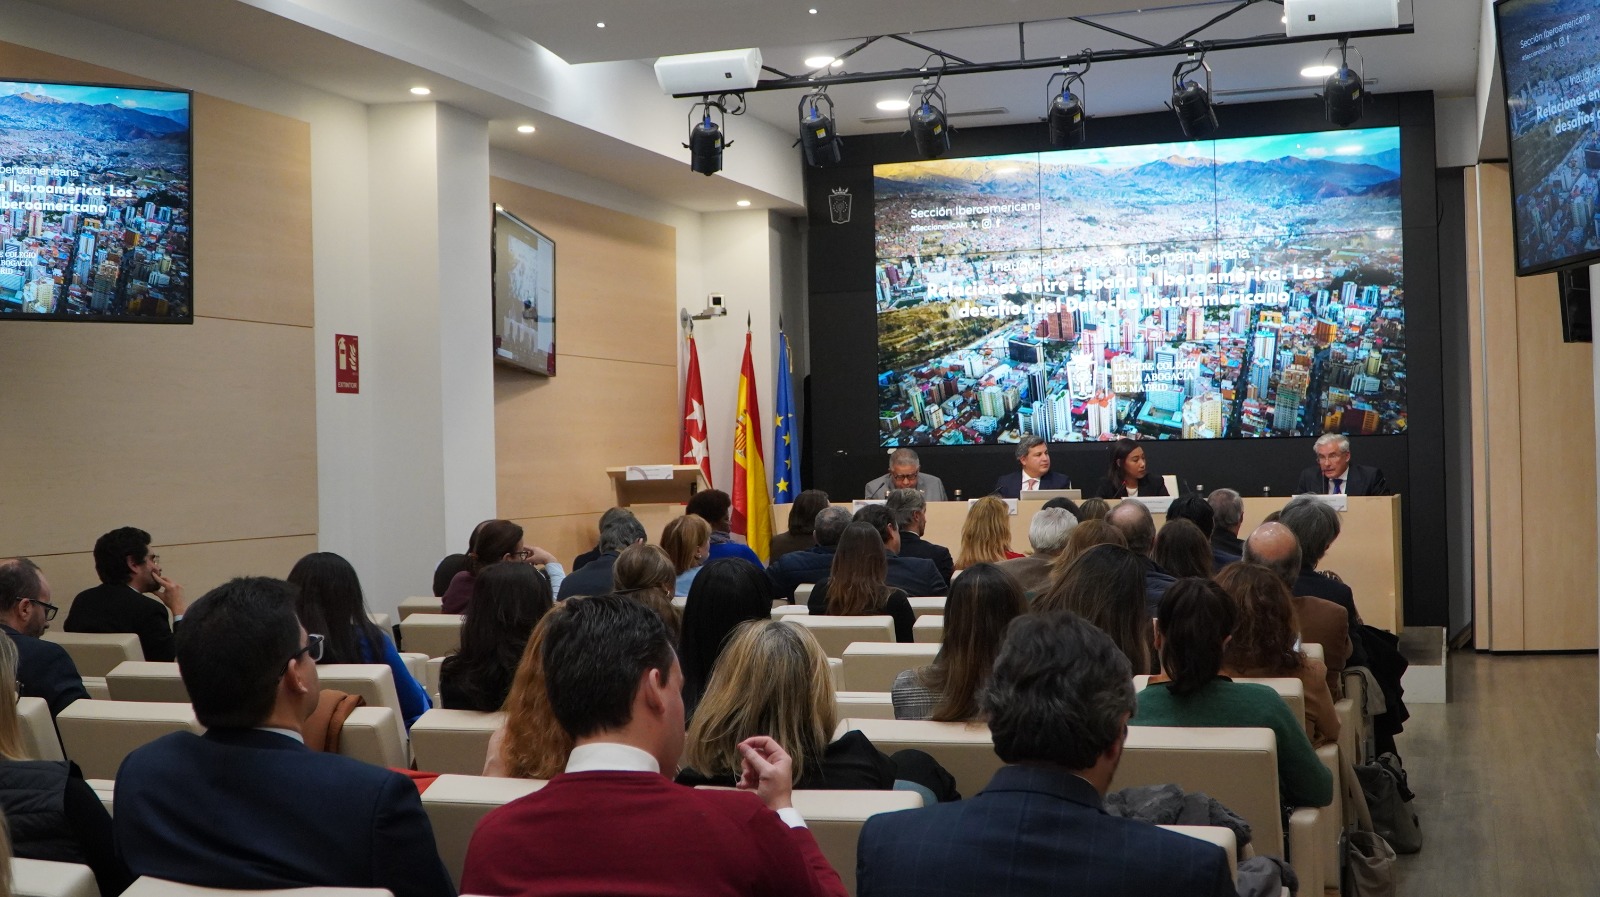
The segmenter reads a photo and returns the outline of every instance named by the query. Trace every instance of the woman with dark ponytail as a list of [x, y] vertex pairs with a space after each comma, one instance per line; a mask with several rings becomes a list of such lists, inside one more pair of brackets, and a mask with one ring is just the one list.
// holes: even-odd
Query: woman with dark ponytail
[[1233, 600], [1213, 581], [1194, 577], [1178, 580], [1164, 595], [1158, 608], [1155, 641], [1163, 673], [1139, 694], [1136, 712], [1129, 725], [1271, 728], [1276, 736], [1281, 799], [1288, 806], [1322, 807], [1332, 802], [1332, 774], [1319, 760], [1300, 721], [1295, 718], [1282, 698], [1269, 686], [1251, 683], [1236, 683], [1220, 674], [1237, 615]]

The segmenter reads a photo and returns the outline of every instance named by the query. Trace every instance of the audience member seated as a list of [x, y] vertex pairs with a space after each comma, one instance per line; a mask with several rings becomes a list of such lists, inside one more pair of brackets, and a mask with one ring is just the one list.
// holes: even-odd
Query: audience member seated
[[[1216, 512], [1209, 500], [1197, 494], [1190, 494], [1174, 499], [1168, 508], [1166, 518], [1168, 522], [1178, 519], [1185, 519], [1195, 524], [1205, 537], [1211, 557], [1208, 567], [1212, 573], [1220, 570], [1229, 563], [1239, 560], [1239, 552], [1230, 553], [1219, 549], [1215, 538], [1217, 522]], [[1234, 523], [1233, 532], [1237, 531], [1238, 524]]]
[[1139, 502], [1123, 501], [1113, 508], [1106, 520], [1123, 534], [1129, 548], [1141, 561], [1145, 569], [1147, 610], [1153, 616], [1162, 595], [1176, 578], [1159, 566], [1153, 558], [1156, 531], [1153, 519], [1147, 507]]
[[1010, 543], [1010, 509], [1006, 502], [991, 494], [980, 499], [970, 505], [962, 527], [959, 553], [955, 566], [962, 569], [981, 563], [998, 563], [1005, 560], [1024, 557], [1021, 553], [1012, 551]]
[[613, 569], [614, 591], [641, 603], [660, 615], [677, 645], [681, 632], [681, 614], [673, 602], [676, 577], [674, 565], [661, 547], [638, 542], [624, 550], [619, 556]]
[[829, 495], [821, 490], [811, 489], [800, 492], [791, 504], [786, 531], [772, 536], [769, 551], [769, 564], [786, 554], [811, 548], [815, 543], [813, 536], [815, 516], [824, 508], [829, 507]]
[[[36, 760], [26, 757], [15, 700], [0, 700], [0, 808], [11, 833], [13, 853], [15, 857], [88, 865], [94, 873], [101, 897], [115, 897], [133, 881], [127, 869], [115, 853], [111, 817], [76, 765], [65, 761]], [[0, 639], [0, 694], [9, 696], [17, 693], [17, 647], [8, 639]]]
[[[1331, 693], [1337, 696], [1343, 692], [1339, 676], [1348, 664], [1353, 649], [1347, 611], [1333, 602], [1310, 596], [1295, 596], [1291, 599], [1301, 642], [1322, 645]], [[1243, 562], [1264, 566], [1280, 579], [1293, 596], [1293, 587], [1301, 569], [1301, 553], [1298, 541], [1288, 528], [1277, 522], [1269, 522], [1258, 526], [1244, 543]]]
[[1380, 496], [1392, 494], [1382, 472], [1378, 467], [1351, 465], [1350, 440], [1341, 434], [1325, 433], [1316, 440], [1313, 447], [1317, 462], [1315, 466], [1303, 469], [1298, 478], [1295, 493], [1344, 494], [1360, 496]]
[[915, 451], [909, 448], [898, 448], [889, 454], [889, 472], [867, 483], [864, 489], [864, 498], [870, 500], [886, 498], [889, 492], [898, 489], [913, 489], [930, 501], [947, 501], [947, 494], [942, 482], [938, 477], [922, 473], [920, 469], [920, 460]]
[[925, 559], [932, 562], [943, 580], [947, 583], [952, 579], [954, 572], [954, 561], [948, 548], [928, 541], [923, 537], [927, 527], [926, 500], [921, 492], [913, 489], [896, 489], [890, 492], [885, 502], [885, 507], [890, 513], [899, 536], [900, 543], [898, 553], [900, 557]]
[[1213, 558], [1209, 539], [1198, 526], [1186, 518], [1168, 519], [1157, 535], [1153, 552], [1155, 562], [1162, 570], [1176, 578], [1193, 577], [1209, 578], [1213, 572]]
[[17, 676], [21, 684], [18, 697], [38, 697], [45, 700], [53, 718], [74, 701], [88, 696], [81, 677], [67, 652], [60, 645], [40, 639], [59, 609], [52, 603], [50, 586], [37, 564], [26, 557], [0, 561], [0, 627], [16, 646], [19, 658]]
[[887, 581], [890, 585], [905, 590], [908, 595], [923, 596], [941, 596], [946, 594], [948, 583], [942, 576], [933, 562], [924, 558], [900, 556], [901, 540], [893, 515], [885, 505], [867, 505], [857, 510], [852, 521], [867, 523], [874, 528], [887, 551]]
[[730, 558], [708, 563], [691, 587], [684, 611], [679, 651], [684, 677], [683, 697], [688, 713], [692, 716], [711, 677], [713, 668], [723, 644], [729, 635], [741, 622], [770, 619], [773, 595], [770, 582], [760, 571], [737, 559]]
[[1089, 549], [1071, 563], [1033, 604], [1035, 612], [1072, 611], [1107, 633], [1126, 656], [1133, 671], [1140, 675], [1152, 671], [1151, 621], [1145, 600], [1145, 566], [1142, 559], [1126, 548], [1113, 545], [1099, 545]]
[[319, 633], [324, 639], [320, 663], [363, 664], [386, 664], [391, 671], [407, 729], [432, 705], [426, 689], [418, 683], [388, 637], [370, 620], [357, 573], [345, 558], [332, 552], [315, 552], [302, 557], [289, 572], [288, 581], [295, 589], [295, 609], [302, 624], [309, 631]]
[[[182, 586], [163, 576], [159, 556], [149, 552], [151, 537], [147, 532], [133, 527], [122, 527], [98, 537], [93, 550], [95, 569], [101, 585], [82, 591], [76, 596], [62, 625], [64, 631], [90, 633], [133, 633], [138, 634], [144, 659], [150, 661], [170, 662], [175, 659], [173, 628], [182, 618], [186, 608]], [[145, 593], [154, 594], [159, 601], [153, 601]]]
[[876, 749], [864, 734], [854, 729], [834, 739], [838, 716], [828, 658], [809, 630], [775, 620], [743, 622], [734, 632], [723, 651], [688, 732], [685, 767], [675, 778], [680, 784], [734, 787], [743, 772], [740, 744], [752, 736], [767, 734], [788, 752], [794, 764], [794, 788], [818, 790], [893, 790], [898, 780], [914, 783], [932, 792], [940, 800], [957, 800], [953, 778], [926, 753], [915, 750], [899, 751], [892, 758]]
[[614, 589], [613, 568], [621, 551], [632, 545], [645, 542], [647, 537], [643, 524], [631, 514], [615, 517], [602, 526], [599, 545], [602, 554], [585, 564], [583, 569], [567, 576], [555, 591], [559, 600], [585, 595], [606, 594]]
[[814, 584], [827, 575], [840, 537], [852, 518], [850, 511], [831, 506], [818, 512], [815, 519], [813, 536], [817, 545], [805, 551], [792, 552], [774, 561], [766, 570], [772, 585], [775, 598], [793, 603], [796, 589], [799, 585]]
[[1067, 509], [1046, 507], [1037, 512], [1030, 523], [1029, 540], [1034, 553], [1030, 556], [1003, 560], [998, 566], [1016, 578], [1030, 599], [1046, 588], [1052, 567], [1065, 549], [1072, 534], [1078, 525], [1078, 520]]
[[547, 780], [563, 771], [573, 745], [572, 740], [554, 718], [546, 691], [542, 660], [545, 637], [555, 618], [564, 612], [565, 605], [556, 605], [535, 626], [518, 665], [510, 692], [504, 704], [505, 722], [491, 737], [483, 775]]
[[1368, 666], [1368, 657], [1360, 636], [1361, 618], [1356, 606], [1351, 588], [1340, 580], [1318, 569], [1326, 553], [1341, 533], [1340, 513], [1323, 501], [1303, 495], [1292, 500], [1280, 510], [1278, 521], [1293, 533], [1301, 548], [1301, 570], [1291, 586], [1292, 594], [1322, 598], [1337, 604], [1346, 611], [1352, 648], [1349, 666]]
[[[602, 514], [598, 524], [598, 532], [603, 533], [607, 526], [622, 518], [630, 518], [635, 516], [630, 508], [622, 507], [614, 507], [609, 509]], [[574, 560], [571, 572], [575, 572], [599, 557], [602, 553], [598, 539], [594, 548], [579, 555]]]
[[336, 754], [313, 752], [302, 741], [300, 727], [316, 706], [320, 692], [316, 665], [323, 639], [306, 633], [294, 615], [294, 588], [281, 580], [242, 577], [218, 587], [193, 603], [177, 636], [177, 665], [205, 734], [173, 733], [132, 751], [116, 777], [114, 826], [117, 851], [133, 873], [209, 888], [258, 889], [310, 887], [385, 888], [398, 897], [445, 897], [456, 893], [441, 861], [415, 784], [401, 774]]
[[1048, 442], [1036, 435], [1027, 435], [1020, 438], [1014, 453], [1019, 469], [998, 477], [990, 493], [1003, 498], [1019, 498], [1022, 492], [1030, 492], [1042, 490], [1059, 490], [1071, 488], [1070, 478], [1066, 474], [1051, 471], [1051, 459]]
[[1109, 514], [1111, 507], [1109, 501], [1096, 497], [1091, 497], [1084, 500], [1079, 506], [1079, 518], [1081, 523], [1091, 520], [1102, 520]]
[[1222, 675], [1239, 678], [1293, 677], [1302, 680], [1306, 721], [1310, 728], [1313, 745], [1317, 747], [1338, 742], [1340, 729], [1326, 667], [1322, 662], [1306, 656], [1297, 645], [1292, 597], [1286, 585], [1273, 571], [1256, 564], [1237, 563], [1223, 570], [1216, 578], [1217, 584], [1233, 599], [1238, 615], [1232, 634], [1225, 648]]
[[982, 792], [964, 801], [874, 816], [866, 821], [859, 839], [857, 885], [859, 897], [893, 895], [1022, 894], [1099, 894], [1126, 897], [1234, 897], [1227, 859], [1221, 848], [1141, 822], [1107, 815], [1101, 804], [1121, 758], [1127, 721], [1135, 706], [1129, 663], [1108, 637], [1072, 613], [1028, 614], [1012, 622], [981, 700], [998, 755], [1005, 763]]
[[[1057, 557], [1052, 565], [1050, 576], [1051, 581], [1058, 579], [1073, 562], [1084, 553], [1097, 545], [1115, 545], [1122, 548], [1127, 548], [1127, 540], [1118, 529], [1102, 519], [1086, 519], [1073, 529], [1064, 548]], [[1029, 597], [1031, 601], [1036, 601], [1042, 590]]]
[[452, 579], [458, 574], [469, 569], [471, 558], [466, 554], [457, 553], [448, 555], [440, 561], [435, 570], [432, 582], [432, 593], [434, 597], [442, 598], [447, 590]]
[[685, 514], [674, 518], [664, 527], [661, 537], [661, 547], [667, 554], [675, 569], [673, 596], [686, 596], [696, 575], [709, 558], [711, 527], [704, 519], [695, 515]]
[[893, 706], [896, 719], [930, 719], [947, 722], [965, 722], [979, 719], [978, 696], [992, 668], [1008, 623], [1030, 609], [1020, 583], [1005, 570], [1003, 565], [980, 564], [968, 569], [951, 588], [945, 604], [943, 641], [932, 664], [899, 673], [892, 687]]
[[1244, 548], [1238, 533], [1243, 521], [1244, 506], [1241, 495], [1233, 489], [1222, 488], [1212, 491], [1207, 500], [1213, 511], [1214, 526], [1211, 536], [1217, 569], [1242, 558]]
[[670, 781], [662, 772], [675, 770], [685, 747], [683, 679], [668, 633], [657, 614], [618, 596], [596, 596], [569, 601], [545, 634], [543, 665], [551, 711], [575, 744], [564, 769], [540, 790], [493, 810], [478, 824], [467, 853], [461, 887], [463, 894], [552, 896], [605, 894], [700, 895], [844, 895], [844, 888], [790, 802], [794, 771], [789, 757], [773, 738], [758, 736], [741, 743], [740, 787], [757, 795], [685, 788]]
[[735, 558], [742, 559], [762, 568], [763, 563], [757, 553], [750, 546], [733, 541], [731, 530], [731, 518], [732, 500], [728, 494], [719, 490], [711, 489], [695, 493], [686, 505], [686, 513], [698, 515], [711, 525], [711, 543], [709, 559]]
[[1136, 713], [1129, 724], [1153, 726], [1271, 728], [1276, 735], [1280, 798], [1287, 807], [1326, 807], [1333, 799], [1332, 775], [1317, 757], [1301, 723], [1274, 689], [1262, 684], [1234, 682], [1222, 675], [1225, 645], [1234, 630], [1236, 615], [1233, 600], [1213, 581], [1189, 577], [1176, 583], [1163, 598], [1156, 623], [1156, 643], [1164, 673], [1138, 694]]
[[1111, 448], [1107, 474], [1097, 481], [1088, 494], [1104, 499], [1116, 499], [1134, 497], [1165, 496], [1169, 494], [1162, 478], [1149, 472], [1144, 448], [1139, 441], [1124, 438], [1116, 441]]
[[545, 565], [545, 575], [549, 578], [552, 592], [562, 588], [565, 572], [553, 556], [542, 548], [525, 546], [523, 539], [524, 532], [521, 526], [509, 520], [496, 519], [480, 523], [474, 535], [467, 569], [452, 578], [450, 586], [442, 597], [442, 613], [459, 614], [465, 613], [474, 593], [474, 578], [493, 564], [508, 562]]
[[1078, 503], [1069, 498], [1061, 497], [1056, 497], [1044, 503], [1043, 509], [1053, 509], [1057, 508], [1064, 509], [1070, 512], [1075, 520], [1081, 520], [1080, 509]]
[[863, 522], [852, 522], [844, 531], [833, 559], [830, 575], [816, 584], [807, 603], [812, 615], [857, 616], [888, 615], [893, 618], [896, 642], [912, 643], [915, 617], [904, 590], [887, 584], [887, 553], [877, 532], [871, 525]]
[[500, 710], [511, 687], [512, 679], [532, 630], [553, 605], [549, 582], [528, 564], [495, 564], [484, 570], [475, 580], [473, 597], [463, 621], [459, 651], [443, 660], [439, 673], [440, 701], [445, 709], [490, 712]]

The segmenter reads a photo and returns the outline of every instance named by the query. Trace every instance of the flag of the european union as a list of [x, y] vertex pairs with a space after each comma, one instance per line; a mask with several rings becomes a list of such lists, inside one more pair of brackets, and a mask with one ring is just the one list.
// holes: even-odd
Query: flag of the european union
[[802, 489], [800, 479], [798, 432], [796, 426], [791, 380], [789, 349], [786, 336], [780, 326], [777, 383], [773, 474], [775, 503], [790, 503]]

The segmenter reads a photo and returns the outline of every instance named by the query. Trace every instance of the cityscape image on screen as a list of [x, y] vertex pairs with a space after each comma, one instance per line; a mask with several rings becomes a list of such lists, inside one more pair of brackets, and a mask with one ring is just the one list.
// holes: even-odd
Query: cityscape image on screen
[[190, 95], [185, 92], [91, 85], [46, 84], [0, 81], [0, 317], [192, 322]]
[[1399, 131], [1396, 127], [876, 165], [874, 170], [880, 443], [886, 446], [1014, 443], [1030, 433], [1055, 442], [1147, 438], [1205, 438], [1404, 433], [1407, 427]]

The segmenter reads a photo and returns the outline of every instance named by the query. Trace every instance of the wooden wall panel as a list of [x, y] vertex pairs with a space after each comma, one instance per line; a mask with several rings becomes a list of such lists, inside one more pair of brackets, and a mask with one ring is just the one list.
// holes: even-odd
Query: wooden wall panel
[[[1491, 640], [1492, 611], [1489, 556], [1491, 523], [1488, 513], [1487, 414], [1477, 413], [1471, 419], [1473, 507], [1473, 598], [1475, 639], [1480, 648], [1487, 648]], [[1483, 325], [1480, 304], [1483, 276], [1481, 261], [1481, 232], [1478, 210], [1480, 172], [1470, 167], [1464, 170], [1464, 207], [1467, 211], [1466, 217], [1468, 305], [1469, 361], [1469, 386], [1472, 410], [1487, 409], [1487, 404]]]

